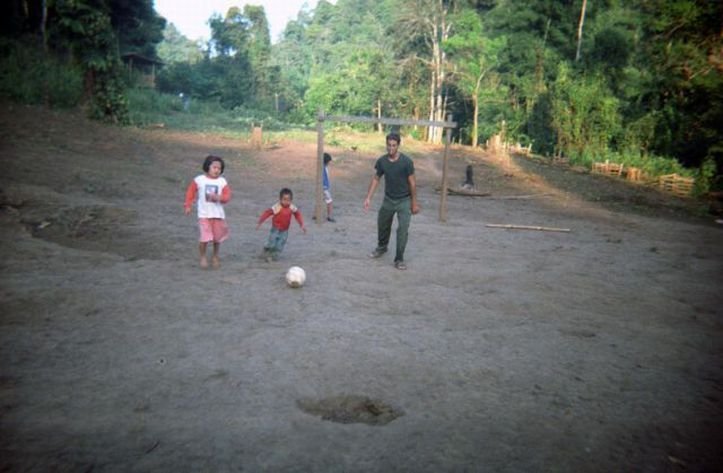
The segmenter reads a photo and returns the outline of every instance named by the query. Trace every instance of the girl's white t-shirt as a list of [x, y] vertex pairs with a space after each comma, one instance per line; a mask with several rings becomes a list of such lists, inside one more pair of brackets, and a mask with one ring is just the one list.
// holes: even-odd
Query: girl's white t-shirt
[[207, 194], [213, 193], [221, 195], [224, 189], [228, 184], [224, 177], [219, 177], [215, 179], [210, 178], [204, 174], [195, 177], [194, 181], [197, 186], [197, 194], [198, 192], [197, 202], [198, 218], [225, 218], [225, 214], [223, 206], [220, 202], [207, 201]]

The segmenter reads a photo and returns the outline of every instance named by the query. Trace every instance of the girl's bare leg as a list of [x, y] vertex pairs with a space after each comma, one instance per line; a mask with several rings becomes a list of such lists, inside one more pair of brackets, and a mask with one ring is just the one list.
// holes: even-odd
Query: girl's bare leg
[[199, 244], [200, 264], [201, 268], [206, 268], [208, 267], [208, 263], [206, 255], [207, 247], [208, 243], [206, 242], [200, 242]]
[[213, 268], [217, 268], [220, 267], [220, 262], [218, 254], [219, 254], [220, 247], [220, 243], [214, 241], [213, 245], [212, 266]]

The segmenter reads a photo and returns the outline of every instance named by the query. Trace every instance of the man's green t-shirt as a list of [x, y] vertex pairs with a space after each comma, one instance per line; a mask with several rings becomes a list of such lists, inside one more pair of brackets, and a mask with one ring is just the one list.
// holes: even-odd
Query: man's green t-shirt
[[388, 155], [384, 155], [377, 160], [375, 166], [376, 174], [378, 177], [385, 176], [385, 197], [396, 200], [405, 198], [410, 196], [410, 191], [408, 177], [414, 174], [414, 165], [412, 159], [400, 153], [399, 158], [393, 162], [389, 160]]

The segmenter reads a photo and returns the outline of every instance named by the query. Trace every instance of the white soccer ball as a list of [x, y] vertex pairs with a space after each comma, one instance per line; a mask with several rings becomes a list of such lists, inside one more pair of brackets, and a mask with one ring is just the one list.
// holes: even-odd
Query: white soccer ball
[[298, 288], [304, 285], [306, 278], [306, 274], [303, 268], [297, 266], [293, 266], [287, 271], [286, 276], [286, 281], [289, 286], [293, 288]]

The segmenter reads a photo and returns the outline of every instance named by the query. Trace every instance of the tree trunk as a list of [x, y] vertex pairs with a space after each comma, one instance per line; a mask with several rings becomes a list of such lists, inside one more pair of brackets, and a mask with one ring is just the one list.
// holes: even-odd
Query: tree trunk
[[[428, 69], [428, 76], [429, 80], [427, 101], [429, 109], [427, 114], [429, 121], [444, 121], [444, 84], [448, 80], [446, 72], [446, 55], [442, 46], [443, 42], [448, 38], [450, 29], [448, 14], [450, 8], [455, 8], [456, 0], [410, 0], [405, 2], [399, 2], [402, 10], [400, 14], [401, 24], [407, 29], [406, 33], [415, 37], [422, 37], [424, 44], [424, 51], [425, 57], [418, 57]], [[442, 143], [443, 127], [424, 126], [427, 142], [436, 143]]]
[[[381, 100], [377, 98], [377, 108], [376, 106], [377, 112], [377, 117], [380, 121], [381, 120], [382, 114], [382, 109]], [[383, 129], [381, 122], [377, 122], [377, 129], [378, 133], [382, 133]]]
[[575, 61], [579, 61], [580, 57], [583, 28], [583, 26], [585, 17], [586, 7], [587, 0], [583, 0], [582, 4], [577, 37], [577, 47]]
[[[431, 71], [429, 102], [430, 100], [429, 109], [429, 120], [432, 121], [434, 120], [435, 92], [435, 88], [436, 80], [435, 71], [433, 68]], [[427, 127], [427, 141], [430, 142], [432, 141], [433, 131], [432, 127]]]
[[[432, 69], [430, 89], [430, 121], [445, 121], [445, 108], [444, 85], [446, 81], [446, 54], [442, 47], [443, 42], [448, 38], [450, 27], [447, 21], [448, 6], [445, 6], [445, 0], [435, 0], [429, 5], [433, 11], [429, 17], [425, 18], [425, 23], [428, 28], [425, 34], [428, 44], [431, 48], [430, 68]], [[428, 142], [438, 144], [442, 143], [443, 128], [430, 126], [428, 130]]]
[[478, 146], [478, 124], [479, 106], [479, 102], [478, 93], [476, 90], [474, 96], [472, 97], [474, 110], [473, 115], [472, 141], [472, 147], [475, 148]]
[[[47, 24], [47, 0], [42, 0], [41, 6], [42, 12], [40, 27], [41, 36], [42, 40], [43, 52], [45, 56], [45, 60], [47, 61], [48, 57]], [[50, 107], [50, 94], [48, 81], [48, 77], [43, 77], [43, 99], [46, 107]]]
[[47, 54], [48, 50], [47, 37], [47, 0], [42, 0], [42, 14], [40, 27], [42, 38], [44, 52]]

